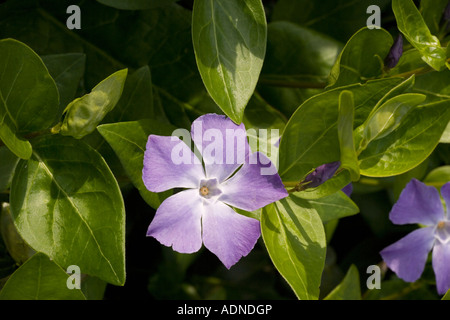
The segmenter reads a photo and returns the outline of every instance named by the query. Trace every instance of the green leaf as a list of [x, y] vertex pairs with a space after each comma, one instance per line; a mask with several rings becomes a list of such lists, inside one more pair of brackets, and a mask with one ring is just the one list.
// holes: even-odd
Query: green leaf
[[148, 118], [156, 119], [167, 122], [162, 112], [160, 113], [155, 110], [154, 103], [152, 80], [150, 70], [148, 66], [145, 66], [138, 69], [133, 73], [127, 77], [120, 99], [114, 109], [107, 114], [103, 122], [112, 122], [133, 121]]
[[450, 290], [448, 290], [446, 294], [442, 297], [442, 300], [450, 300]]
[[315, 188], [308, 188], [299, 192], [297, 192], [294, 194], [304, 199], [318, 199], [329, 196], [336, 193], [347, 185], [351, 182], [350, 172], [348, 170], [344, 170], [339, 172], [332, 178], [326, 181], [322, 184]]
[[274, 22], [279, 20], [288, 21], [313, 29], [328, 35], [340, 41], [345, 42], [356, 32], [367, 24], [367, 20], [369, 16], [366, 12], [368, 7], [375, 4], [379, 6], [382, 11], [390, 4], [390, 0], [323, 0], [319, 1], [301, 0], [279, 0], [274, 4], [273, 13], [271, 17]]
[[55, 81], [57, 86], [60, 98], [60, 104], [58, 116], [61, 116], [67, 105], [74, 99], [85, 71], [86, 55], [82, 53], [68, 53], [66, 54], [60, 54], [46, 55], [41, 57], [47, 68], [50, 74]]
[[432, 35], [422, 16], [412, 0], [392, 0], [392, 6], [397, 22], [398, 28], [409, 42], [414, 47], [420, 52], [424, 61], [435, 70], [439, 71], [445, 66], [446, 58], [446, 52], [445, 48], [442, 48], [439, 40], [436, 36]]
[[0, 117], [2, 117], [2, 121], [0, 123], [0, 138], [7, 147], [11, 151], [18, 157], [22, 159], [30, 159], [32, 152], [32, 148], [31, 144], [27, 141], [22, 139], [17, 136], [15, 125], [8, 114], [8, 109], [1, 93], [0, 94]]
[[450, 100], [442, 101], [421, 106], [416, 108], [409, 114], [398, 128], [386, 137], [371, 142], [365, 150], [359, 155], [361, 174], [374, 177], [383, 177], [401, 174], [414, 168], [427, 158], [436, 147], [450, 119]]
[[311, 300], [318, 299], [322, 272], [325, 264], [326, 244], [325, 234], [322, 222], [317, 212], [310, 206], [305, 206], [305, 202], [291, 195], [287, 198], [267, 206], [263, 210], [261, 217], [262, 236], [272, 262], [280, 273], [289, 284], [299, 299]]
[[423, 181], [423, 182], [439, 187], [450, 181], [450, 165], [445, 165], [447, 166], [442, 166], [434, 169], [430, 172], [428, 174]]
[[118, 9], [127, 10], [146, 10], [155, 8], [161, 6], [167, 5], [171, 3], [178, 1], [176, 0], [97, 0], [98, 2]]
[[9, 149], [4, 147], [0, 147], [0, 191], [3, 191], [9, 188], [14, 172], [16, 166], [19, 160], [19, 158], [14, 155]]
[[[331, 69], [344, 45], [326, 35], [287, 21], [276, 21], [268, 24], [267, 48], [263, 67], [258, 85], [258, 92], [268, 103], [285, 114], [290, 116], [304, 101], [315, 94], [321, 93]], [[308, 87], [306, 88], [296, 88], [295, 86]]]
[[420, 0], [420, 10], [421, 14], [429, 29], [432, 34], [438, 34], [440, 22], [447, 4], [448, 4], [448, 0]]
[[277, 21], [269, 24], [268, 28], [267, 49], [260, 81], [269, 84], [274, 80], [297, 81], [313, 82], [318, 83], [325, 81], [338, 56], [343, 47], [341, 43], [325, 35], [310, 29], [285, 21]]
[[206, 88], [211, 96], [221, 109], [236, 123], [241, 123], [245, 107], [253, 93], [256, 86], [263, 63], [266, 47], [267, 28], [265, 14], [261, 0], [251, 0], [247, 1], [235, 0], [195, 0], [192, 19], [192, 36], [197, 65]]
[[122, 196], [116, 180], [102, 157], [93, 149], [81, 141], [58, 135], [40, 137], [33, 145], [33, 156], [27, 161], [22, 160], [18, 165], [11, 186], [10, 204], [14, 222], [22, 238], [35, 250], [46, 254], [61, 266], [78, 265], [83, 273], [93, 275], [113, 284], [123, 285], [125, 280], [125, 211]]
[[346, 275], [340, 284], [331, 292], [323, 300], [361, 300], [361, 294], [359, 274], [358, 270], [353, 264], [349, 269]]
[[371, 30], [367, 28], [363, 28], [353, 35], [344, 47], [331, 71], [328, 81], [329, 81], [328, 88], [333, 88], [351, 84], [364, 82], [368, 79], [378, 76], [382, 74], [383, 60], [387, 55], [393, 43], [392, 36], [385, 29], [375, 29]]
[[444, 131], [444, 132], [440, 140], [440, 143], [450, 143], [450, 121], [449, 123]]
[[47, 129], [54, 121], [59, 105], [59, 99], [58, 90], [55, 83], [44, 64], [38, 55], [26, 45], [18, 41], [11, 39], [0, 40], [0, 70], [2, 70], [0, 77], [0, 92], [3, 98], [2, 104], [0, 107], [0, 114], [1, 122], [7, 121], [6, 125], [10, 127], [12, 132], [16, 132], [19, 134], [24, 134]]
[[396, 129], [397, 129], [407, 114], [426, 99], [426, 96], [422, 94], [409, 93], [407, 94], [402, 94], [390, 99], [384, 103], [372, 114], [369, 117], [363, 125], [364, 126], [363, 139], [367, 144], [374, 140], [380, 139], [388, 135]]
[[79, 139], [93, 132], [97, 126], [103, 119], [116, 105], [121, 97], [128, 70], [123, 69], [111, 75], [94, 87], [90, 93], [76, 99], [69, 104], [65, 110], [65, 114], [60, 130], [61, 135], [70, 136]]
[[305, 211], [315, 211], [321, 218], [322, 222], [326, 223], [332, 220], [350, 216], [354, 215], [359, 213], [359, 209], [355, 203], [342, 191], [338, 191], [333, 194], [320, 198], [316, 199], [301, 199], [301, 193], [298, 193], [291, 195], [291, 198], [295, 199], [297, 204], [301, 205]]
[[5, 39], [0, 41], [0, 70], [4, 70], [0, 76], [0, 138], [9, 149], [17, 156], [23, 159], [27, 159], [31, 156], [32, 148], [30, 143], [22, 139], [19, 135], [48, 128], [55, 118], [55, 112], [58, 107], [58, 93], [56, 85], [39, 56], [23, 43], [12, 39]]
[[283, 181], [298, 181], [313, 169], [323, 164], [339, 160], [340, 154], [337, 130], [339, 96], [342, 90], [347, 90], [353, 92], [355, 107], [355, 126], [359, 125], [365, 120], [375, 104], [390, 90], [401, 82], [401, 79], [386, 79], [382, 80], [371, 81], [362, 86], [358, 84], [328, 91], [310, 98], [299, 107], [287, 123], [280, 142], [280, 156], [279, 173]]
[[69, 277], [65, 271], [54, 262], [50, 260], [47, 256], [41, 253], [37, 253], [12, 274], [8, 280], [0, 293], [0, 300], [86, 300], [80, 289], [69, 289], [67, 286], [67, 280]]
[[337, 127], [340, 150], [340, 156], [341, 168], [349, 170], [352, 181], [358, 181], [360, 176], [358, 160], [355, 148], [353, 133], [354, 111], [354, 107], [353, 92], [343, 90], [339, 96], [339, 110]]
[[127, 174], [130, 178], [133, 184], [139, 191], [143, 199], [153, 208], [157, 209], [163, 200], [172, 194], [171, 192], [155, 193], [148, 191], [142, 180], [142, 174], [144, 154], [149, 135], [153, 134], [170, 136], [176, 128], [154, 120], [146, 119], [138, 121], [108, 124], [102, 125], [97, 128], [100, 133], [110, 145], [118, 157]]
[[259, 151], [268, 156], [268, 157], [277, 168], [278, 164], [278, 146], [280, 137], [287, 120], [281, 113], [263, 100], [259, 95], [255, 94], [252, 97], [245, 111], [243, 120], [249, 141], [250, 147], [253, 152]]
[[23, 239], [18, 232], [11, 215], [10, 206], [8, 203], [3, 203], [1, 207], [0, 224], [0, 232], [9, 255], [11, 256], [18, 265], [22, 264], [32, 256], [36, 253]]

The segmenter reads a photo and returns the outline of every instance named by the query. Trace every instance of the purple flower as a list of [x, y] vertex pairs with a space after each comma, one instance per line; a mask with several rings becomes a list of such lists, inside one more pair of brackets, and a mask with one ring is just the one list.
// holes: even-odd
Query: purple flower
[[394, 271], [399, 277], [408, 282], [413, 282], [420, 278], [423, 271], [430, 251], [432, 250], [432, 264], [435, 274], [438, 294], [443, 294], [450, 289], [450, 222], [448, 212], [450, 205], [450, 182], [445, 184], [441, 189], [441, 193], [445, 201], [447, 209], [446, 213], [439, 194], [436, 188], [427, 185], [413, 178], [406, 186], [390, 213], [390, 220], [395, 224], [420, 224], [425, 226], [410, 233], [398, 241], [382, 250], [380, 254], [390, 269]]
[[[160, 192], [174, 188], [186, 188], [165, 200], [157, 210], [156, 214], [147, 231], [147, 235], [155, 238], [161, 243], [181, 253], [192, 253], [198, 251], [203, 244], [220, 259], [228, 269], [242, 257], [246, 256], [253, 248], [260, 236], [260, 222], [235, 212], [230, 206], [249, 211], [254, 211], [268, 204], [281, 199], [288, 195], [278, 174], [262, 174], [264, 168], [272, 165], [267, 157], [259, 152], [251, 153], [245, 133], [244, 125], [237, 125], [223, 115], [208, 114], [195, 119], [191, 128], [191, 137], [203, 160], [205, 166], [179, 137], [150, 135], [147, 144], [144, 158], [143, 181], [149, 191]], [[178, 161], [181, 154], [183, 161]]]
[[350, 183], [340, 190], [342, 191], [349, 197], [350, 197], [353, 191], [353, 185], [354, 184]]
[[391, 48], [390, 51], [385, 59], [385, 66], [388, 68], [393, 68], [396, 66], [400, 59], [403, 53], [403, 38], [401, 34], [399, 34]]
[[307, 175], [302, 184], [306, 188], [313, 188], [317, 187], [322, 184], [326, 181], [333, 177], [337, 170], [340, 166], [340, 161], [336, 161], [330, 163], [324, 164], [318, 167], [311, 173]]

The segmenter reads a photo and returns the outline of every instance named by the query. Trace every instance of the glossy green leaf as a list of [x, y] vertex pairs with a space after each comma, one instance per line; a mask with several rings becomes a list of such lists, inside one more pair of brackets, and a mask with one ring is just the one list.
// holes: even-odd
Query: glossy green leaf
[[195, 0], [192, 19], [192, 35], [197, 65], [206, 88], [213, 99], [223, 111], [227, 115], [236, 123], [241, 123], [245, 107], [253, 93], [256, 86], [263, 63], [266, 47], [267, 28], [265, 14], [261, 0], [251, 0], [247, 1], [235, 0]]
[[8, 253], [14, 260], [18, 265], [22, 264], [32, 256], [36, 253], [23, 239], [18, 232], [11, 215], [10, 206], [8, 203], [3, 203], [1, 207], [0, 224], [0, 228], [1, 236], [7, 249]]
[[80, 289], [69, 289], [67, 286], [68, 274], [59, 266], [48, 258], [45, 254], [37, 253], [12, 274], [1, 291], [0, 294], [0, 300], [86, 300]]
[[361, 300], [361, 294], [359, 274], [358, 270], [353, 264], [349, 269], [346, 275], [340, 284], [331, 292], [323, 300]]
[[261, 224], [262, 236], [272, 262], [280, 273], [289, 284], [299, 299], [306, 300], [318, 299], [320, 282], [325, 262], [326, 246], [325, 234], [322, 222], [317, 212], [310, 206], [306, 205], [304, 201], [296, 197], [291, 196], [282, 200], [264, 207], [261, 217]]
[[449, 289], [446, 294], [442, 297], [442, 300], [450, 300], [450, 289]]
[[0, 75], [0, 92], [3, 98], [2, 106], [0, 106], [0, 116], [2, 124], [6, 118], [14, 126], [11, 131], [23, 134], [46, 129], [53, 123], [59, 106], [59, 100], [58, 91], [55, 83], [44, 64], [37, 54], [26, 45], [18, 41], [11, 39], [0, 40], [0, 69], [2, 72]]
[[298, 193], [291, 195], [291, 199], [295, 199], [296, 203], [302, 206], [305, 211], [314, 211], [320, 216], [321, 220], [325, 223], [335, 219], [338, 219], [354, 215], [358, 213], [359, 209], [355, 203], [344, 193], [342, 191], [338, 191], [333, 194], [323, 197], [316, 199], [301, 199], [301, 193]]
[[14, 154], [23, 159], [27, 159], [31, 156], [32, 148], [29, 142], [22, 139], [19, 135], [45, 129], [52, 124], [56, 114], [59, 96], [56, 85], [39, 56], [23, 43], [12, 39], [5, 39], [0, 41], [0, 70], [4, 70], [0, 75], [0, 138], [4, 143]]
[[128, 70], [123, 69], [111, 75], [94, 87], [90, 93], [76, 99], [69, 104], [66, 109], [64, 118], [61, 125], [60, 132], [62, 135], [69, 136], [79, 139], [93, 132], [97, 126], [103, 119], [116, 105], [121, 97]]
[[445, 165], [447, 166], [442, 166], [434, 169], [430, 172], [428, 174], [424, 179], [423, 182], [439, 187], [450, 181], [450, 165]]
[[450, 99], [450, 70], [444, 70], [439, 72], [430, 72], [416, 77], [415, 85], [412, 91], [419, 93], [426, 94], [427, 99], [424, 103], [429, 103], [443, 100]]
[[358, 160], [355, 148], [353, 133], [354, 111], [354, 101], [352, 92], [343, 90], [339, 96], [339, 107], [337, 127], [340, 150], [340, 156], [341, 168], [349, 170], [352, 181], [358, 181], [360, 176]]
[[75, 97], [85, 71], [86, 55], [82, 53], [68, 53], [66, 54], [62, 54], [46, 55], [41, 57], [50, 74], [56, 83], [60, 98], [60, 107], [58, 116], [61, 116], [66, 107]]
[[328, 87], [333, 88], [351, 84], [364, 82], [368, 79], [381, 75], [383, 67], [383, 61], [389, 52], [393, 42], [392, 36], [385, 29], [375, 29], [371, 30], [367, 28], [363, 28], [353, 35], [344, 47], [331, 71], [328, 81]]
[[80, 141], [58, 135], [45, 136], [36, 141], [33, 146], [33, 156], [28, 160], [19, 162], [12, 182], [10, 202], [14, 222], [22, 238], [35, 250], [46, 254], [61, 266], [78, 265], [83, 273], [93, 275], [113, 284], [123, 285], [125, 280], [125, 211], [121, 192], [115, 179], [104, 160], [96, 151]]
[[19, 160], [19, 158], [12, 153], [8, 148], [4, 147], [0, 147], [0, 191], [3, 191], [9, 188], [14, 172], [16, 166]]
[[23, 159], [27, 159], [31, 157], [32, 150], [32, 146], [29, 142], [18, 137], [17, 133], [16, 126], [9, 115], [8, 109], [1, 93], [0, 94], [0, 115], [2, 118], [0, 122], [0, 139], [8, 148], [11, 151], [18, 157]]
[[118, 157], [127, 174], [130, 178], [133, 184], [139, 191], [143, 199], [153, 208], [157, 209], [163, 200], [172, 194], [171, 191], [160, 193], [154, 193], [147, 190], [142, 180], [142, 174], [144, 155], [149, 134], [153, 134], [170, 136], [176, 128], [154, 120], [147, 119], [138, 121], [115, 123], [102, 125], [97, 128], [100, 133], [110, 145]]
[[450, 143], [450, 121], [449, 123], [444, 131], [444, 132], [440, 140], [440, 143]]
[[178, 1], [176, 0], [96, 0], [101, 3], [118, 9], [129, 10], [146, 10], [155, 8], [161, 6], [167, 5], [171, 3]]
[[422, 94], [408, 93], [410, 94], [402, 94], [390, 99], [383, 104], [373, 113], [369, 117], [363, 125], [364, 127], [363, 139], [368, 143], [374, 140], [380, 139], [388, 135], [396, 129], [397, 129], [407, 114], [426, 99], [426, 96]]
[[361, 174], [364, 175], [378, 177], [383, 177], [401, 174], [414, 168], [427, 158], [436, 147], [450, 119], [450, 100], [443, 101], [429, 104], [415, 108], [404, 120], [398, 128], [389, 135], [383, 138], [371, 142], [365, 150], [359, 155]]
[[424, 61], [434, 69], [438, 71], [445, 67], [446, 57], [446, 52], [445, 48], [442, 48], [439, 40], [436, 36], [432, 35], [422, 16], [412, 0], [392, 0], [392, 6], [396, 19], [398, 28], [409, 42], [414, 47], [420, 52]]
[[302, 104], [292, 116], [286, 125], [280, 144], [280, 156], [279, 173], [284, 181], [299, 181], [311, 170], [323, 164], [332, 162], [340, 159], [339, 141], [337, 135], [337, 127], [339, 96], [342, 90], [347, 90], [352, 92], [354, 96], [355, 110], [354, 126], [360, 125], [366, 118], [374, 106], [387, 92], [400, 83], [402, 79], [387, 79], [383, 80], [371, 81], [364, 85], [353, 85], [328, 91], [310, 98]]

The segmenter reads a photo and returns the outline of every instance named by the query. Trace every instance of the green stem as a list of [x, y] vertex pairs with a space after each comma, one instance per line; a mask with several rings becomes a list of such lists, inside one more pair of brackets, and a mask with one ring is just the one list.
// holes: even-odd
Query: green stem
[[399, 292], [389, 295], [385, 297], [380, 298], [380, 300], [395, 300], [404, 296], [413, 291], [423, 287], [426, 283], [423, 281], [420, 280], [414, 283], [413, 283]]

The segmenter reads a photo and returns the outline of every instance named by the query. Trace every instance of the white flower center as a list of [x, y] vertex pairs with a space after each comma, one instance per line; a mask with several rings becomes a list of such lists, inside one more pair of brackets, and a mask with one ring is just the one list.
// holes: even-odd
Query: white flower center
[[222, 192], [219, 188], [219, 184], [216, 178], [213, 179], [201, 180], [200, 183], [199, 188], [199, 192], [200, 196], [206, 199], [216, 199]]
[[437, 225], [435, 233], [435, 238], [443, 244], [450, 242], [450, 221], [440, 221]]

